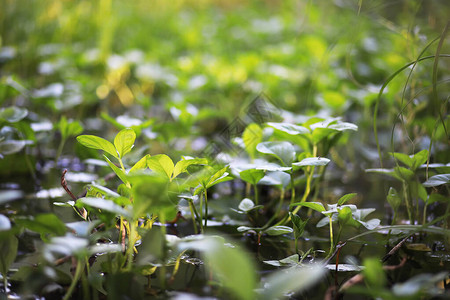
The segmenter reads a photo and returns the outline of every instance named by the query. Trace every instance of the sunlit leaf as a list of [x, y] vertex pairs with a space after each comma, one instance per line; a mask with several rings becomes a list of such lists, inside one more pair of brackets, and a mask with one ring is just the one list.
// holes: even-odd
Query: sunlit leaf
[[116, 150], [116, 149], [112, 143], [102, 138], [92, 135], [82, 135], [77, 137], [77, 141], [86, 147], [95, 149], [102, 150], [117, 158], [119, 158], [118, 154]]
[[327, 211], [326, 210], [322, 204], [318, 202], [297, 202], [299, 203], [294, 203], [290, 205], [293, 206], [302, 206], [310, 208], [321, 213], [325, 211]]
[[364, 279], [369, 288], [375, 289], [379, 289], [384, 287], [386, 283], [386, 276], [381, 263], [379, 259], [377, 258], [368, 258], [363, 261], [363, 265], [364, 267], [363, 269]]
[[352, 123], [346, 122], [339, 122], [336, 124], [332, 124], [328, 126], [328, 128], [340, 131], [351, 130], [356, 131], [358, 130], [358, 126]]
[[121, 130], [116, 136], [114, 140], [114, 145], [116, 149], [118, 154], [121, 158], [126, 154], [131, 151], [131, 150], [134, 145], [134, 143], [136, 138], [136, 134], [134, 130], [130, 128], [126, 128], [126, 129]]
[[204, 158], [191, 158], [187, 159], [183, 158], [183, 159], [177, 162], [173, 170], [173, 172], [172, 179], [176, 177], [180, 174], [186, 172], [189, 166], [194, 165], [196, 165], [201, 164], [199, 165], [205, 164], [205, 166], [208, 162], [208, 160]]
[[128, 182], [127, 176], [123, 170], [119, 168], [113, 163], [110, 161], [108, 157], [104, 155], [104, 157], [108, 164], [114, 172], [124, 183]]
[[114, 201], [101, 198], [85, 197], [83, 198], [79, 198], [77, 201], [76, 206], [79, 207], [90, 207], [109, 212], [113, 213], [117, 215], [127, 216], [127, 217], [131, 215], [123, 208], [115, 203], [114, 202]]
[[238, 207], [240, 210], [246, 212], [252, 210], [255, 206], [254, 202], [251, 200], [247, 198], [244, 198], [240, 203]]
[[130, 174], [139, 170], [143, 170], [143, 169], [147, 168], [147, 159], [151, 157], [151, 156], [152, 155], [148, 154], [143, 157], [137, 162], [133, 165], [133, 166], [129, 171]]
[[164, 154], [158, 154], [160, 155], [155, 155], [147, 158], [147, 164], [148, 168], [155, 172], [166, 175], [168, 179], [172, 178], [172, 175], [174, 170], [174, 166], [173, 162], [171, 158]]

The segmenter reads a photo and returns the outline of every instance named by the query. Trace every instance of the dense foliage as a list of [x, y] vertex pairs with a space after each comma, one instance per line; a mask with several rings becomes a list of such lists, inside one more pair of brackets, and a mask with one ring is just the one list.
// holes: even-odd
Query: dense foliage
[[450, 243], [449, 63], [449, 7], [445, 1], [225, 1], [213, 0], [191, 1], [51, 1], [0, 0], [0, 240], [0, 299], [28, 298], [33, 299], [194, 299], [204, 297], [224, 299], [324, 299], [362, 297], [389, 299], [443, 299], [449, 296]]

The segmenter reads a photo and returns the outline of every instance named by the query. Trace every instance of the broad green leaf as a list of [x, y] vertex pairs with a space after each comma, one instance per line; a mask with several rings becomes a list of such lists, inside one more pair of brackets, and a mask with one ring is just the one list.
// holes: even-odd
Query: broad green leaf
[[89, 148], [98, 149], [98, 150], [102, 150], [117, 158], [119, 158], [118, 154], [116, 150], [116, 149], [112, 143], [102, 138], [92, 135], [82, 135], [77, 137], [77, 141], [81, 144]]
[[379, 289], [384, 288], [384, 287], [386, 283], [386, 276], [381, 263], [379, 259], [377, 258], [368, 258], [363, 261], [363, 267], [364, 265], [363, 271], [364, 279], [369, 288], [375, 289]]
[[435, 202], [440, 202], [444, 203], [450, 201], [449, 198], [443, 195], [439, 194], [430, 194], [426, 202], [428, 206], [430, 204], [431, 204]]
[[70, 121], [70, 123], [64, 115], [60, 120], [57, 126], [59, 130], [61, 133], [63, 139], [67, 139], [69, 137], [78, 135], [82, 133], [83, 131], [83, 126], [77, 121]]
[[167, 155], [163, 154], [158, 154], [160, 155], [155, 155], [147, 158], [147, 164], [148, 168], [155, 172], [166, 175], [171, 180], [174, 169], [174, 165], [172, 160]]
[[[436, 274], [423, 273], [415, 276], [402, 283], [397, 283], [392, 286], [392, 291], [394, 295], [397, 299], [415, 299], [424, 298], [420, 296], [425, 291], [430, 289], [430, 287], [435, 287], [441, 282], [445, 281], [448, 277], [448, 271], [444, 271]], [[440, 294], [440, 292], [436, 292], [436, 295]]]
[[359, 223], [353, 219], [351, 207], [345, 206], [340, 209], [338, 209], [338, 219], [339, 223], [343, 226], [345, 225], [349, 225], [358, 228], [360, 225], [360, 223]]
[[305, 227], [309, 219], [306, 219], [304, 222], [301, 218], [301, 217], [295, 214], [293, 214], [290, 212], [289, 214], [291, 218], [292, 224], [293, 222], [294, 235], [296, 239], [300, 238], [303, 235]]
[[316, 145], [326, 138], [330, 138], [336, 134], [336, 130], [335, 130], [328, 128], [318, 128], [314, 129], [311, 135], [312, 142], [315, 146]]
[[127, 176], [123, 170], [119, 168], [113, 163], [110, 161], [108, 157], [104, 155], [104, 157], [108, 164], [114, 172], [122, 181], [122, 182], [127, 183], [128, 181]]
[[16, 259], [18, 247], [18, 240], [13, 234], [9, 234], [7, 235], [2, 237], [2, 239], [0, 245], [0, 272], [4, 278], [5, 277], [6, 277], [8, 272], [11, 265], [14, 261]]
[[161, 211], [167, 208], [177, 208], [176, 203], [174, 203], [169, 199], [168, 192], [168, 186], [169, 180], [166, 176], [162, 176], [159, 174], [152, 173], [143, 175], [129, 177], [132, 184], [132, 193], [134, 201], [133, 204], [133, 213], [135, 218], [148, 214], [154, 214], [158, 215]]
[[292, 165], [300, 167], [309, 166], [322, 166], [327, 165], [330, 161], [331, 160], [326, 158], [320, 157], [309, 157], [311, 158], [306, 158], [299, 162], [295, 163], [292, 164]]
[[258, 144], [256, 148], [259, 152], [272, 155], [281, 161], [284, 166], [290, 167], [295, 158], [295, 150], [292, 144], [288, 142], [282, 141], [284, 142], [263, 142]]
[[414, 161], [414, 159], [410, 156], [403, 153], [394, 153], [390, 152], [392, 153], [388, 153], [396, 159], [400, 161], [407, 166], [407, 167], [412, 168]]
[[292, 167], [283, 167], [275, 163], [262, 163], [264, 164], [260, 164], [255, 168], [258, 170], [262, 170], [271, 172], [288, 171], [292, 169]]
[[293, 232], [293, 230], [292, 228], [287, 226], [278, 225], [276, 226], [272, 226], [263, 231], [269, 235], [274, 236], [291, 233]]
[[199, 164], [204, 165], [208, 164], [208, 160], [205, 158], [191, 158], [187, 159], [183, 158], [183, 159], [177, 162], [174, 168], [173, 172], [172, 179], [176, 177], [180, 174], [186, 172], [189, 166], [193, 165], [197, 165]]
[[206, 185], [206, 187], [207, 189], [219, 183], [227, 181], [232, 180], [232, 177], [228, 176], [230, 174], [227, 172], [229, 167], [227, 166], [214, 173], [211, 177], [210, 177]]
[[264, 177], [265, 173], [263, 170], [252, 169], [248, 169], [241, 172], [240, 173], [240, 178], [244, 181], [249, 183], [253, 185], [255, 185]]
[[255, 207], [255, 205], [253, 201], [247, 198], [244, 198], [240, 203], [238, 207], [241, 211], [247, 212], [251, 210]]
[[64, 235], [66, 232], [66, 227], [64, 223], [55, 215], [51, 213], [46, 213], [42, 214], [39, 214], [34, 217], [30, 218], [19, 218], [15, 219], [16, 224], [23, 226], [30, 230], [35, 232], [40, 233], [42, 238], [46, 239], [46, 235]]
[[93, 189], [101, 194], [105, 196], [108, 196], [112, 198], [117, 198], [121, 196], [117, 193], [113, 191], [106, 187], [99, 185], [94, 182], [92, 182], [91, 185], [92, 189]]
[[260, 184], [265, 185], [271, 185], [278, 186], [283, 188], [287, 187], [290, 183], [290, 175], [284, 172], [276, 171], [274, 172], [269, 172], [260, 180]]
[[448, 184], [450, 181], [450, 174], [438, 174], [440, 175], [435, 175], [430, 177], [428, 180], [423, 183], [423, 186], [428, 187], [433, 187], [445, 184]]
[[390, 188], [387, 196], [387, 200], [391, 207], [393, 208], [394, 212], [398, 212], [397, 211], [400, 206], [402, 202], [401, 198], [399, 197], [398, 193], [395, 188], [391, 187]]
[[224, 244], [224, 239], [217, 236], [204, 236], [198, 235], [192, 238], [184, 238], [178, 244], [179, 251], [190, 249], [202, 252], [207, 263], [205, 265], [210, 268], [214, 277], [218, 279], [223, 287], [227, 289], [233, 297], [231, 299], [251, 300], [256, 299], [254, 290], [256, 286], [256, 275], [255, 271], [256, 267], [253, 263], [253, 259], [242, 249], [235, 247], [229, 247]]
[[[11, 229], [11, 223], [9, 219], [9, 218], [2, 214], [0, 214], [0, 231], [6, 231], [10, 229]], [[1, 236], [0, 239], [1, 241]]]
[[347, 194], [343, 196], [339, 199], [337, 203], [338, 205], [342, 205], [346, 203], [348, 201], [355, 197], [358, 194], [354, 193], [351, 193]]
[[427, 161], [429, 153], [428, 150], [425, 149], [417, 153], [413, 156], [413, 163], [411, 169], [415, 171], [416, 170], [423, 164]]
[[116, 136], [114, 140], [114, 145], [120, 158], [121, 158], [126, 154], [131, 151], [131, 150], [134, 145], [134, 143], [136, 138], [136, 134], [133, 129], [129, 128], [128, 128], [121, 130]]
[[85, 197], [81, 198], [79, 198], [76, 203], [77, 208], [78, 207], [90, 207], [110, 212], [116, 214], [117, 216], [121, 215], [122, 216], [129, 217], [130, 215], [125, 209], [115, 203], [114, 202], [114, 201], [101, 198]]
[[302, 206], [310, 208], [321, 213], [325, 211], [327, 211], [326, 210], [322, 204], [318, 202], [297, 202], [299, 203], [294, 203], [289, 206]]
[[252, 123], [247, 126], [242, 135], [243, 143], [244, 141], [245, 148], [251, 159], [254, 159], [256, 154], [256, 147], [261, 141], [262, 143], [263, 132], [261, 128], [258, 124], [254, 123]]
[[306, 290], [322, 281], [327, 271], [321, 264], [313, 264], [299, 268], [290, 268], [286, 270], [281, 270], [271, 273], [265, 280], [259, 291], [258, 299], [265, 300], [280, 299], [285, 298], [285, 294], [297, 292], [298, 293]]
[[143, 157], [137, 162], [134, 165], [129, 171], [129, 175], [130, 174], [139, 170], [142, 170], [146, 168], [147, 166], [147, 161], [151, 156], [152, 155], [148, 154]]
[[411, 180], [414, 176], [414, 172], [406, 168], [402, 167], [395, 167], [394, 169], [394, 173], [396, 176], [398, 178], [402, 180], [408, 181]]
[[45, 246], [44, 251], [44, 256], [48, 261], [52, 262], [61, 255], [68, 256], [75, 256], [80, 258], [84, 258], [88, 253], [88, 247], [89, 243], [88, 239], [78, 237], [68, 234], [60, 237], [55, 237], [51, 239], [50, 243]]
[[11, 106], [9, 107], [0, 109], [0, 121], [4, 120], [11, 123], [15, 123], [21, 120], [27, 116], [28, 114], [28, 110], [24, 108], [20, 108], [15, 106]]
[[425, 187], [419, 182], [415, 180], [409, 183], [409, 185], [412, 197], [415, 198], [419, 198], [424, 201], [426, 201], [428, 197], [428, 194]]
[[304, 134], [310, 133], [309, 129], [308, 129], [305, 127], [292, 124], [288, 123], [281, 123], [269, 122], [266, 124], [278, 130], [282, 131], [291, 135], [295, 135]]
[[299, 262], [300, 258], [298, 254], [295, 254], [280, 260], [270, 260], [264, 261], [262, 262], [273, 266], [279, 267], [288, 266], [286, 267], [295, 266], [299, 264]]

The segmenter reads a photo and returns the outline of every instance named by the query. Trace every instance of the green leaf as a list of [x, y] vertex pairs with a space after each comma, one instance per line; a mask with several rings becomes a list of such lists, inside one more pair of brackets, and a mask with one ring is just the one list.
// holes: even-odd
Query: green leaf
[[309, 129], [308, 129], [305, 127], [292, 124], [288, 123], [281, 123], [269, 122], [266, 124], [276, 129], [291, 135], [296, 135], [310, 133]]
[[299, 265], [299, 262], [300, 258], [298, 254], [295, 254], [280, 260], [270, 260], [264, 261], [262, 262], [273, 266], [280, 267], [286, 266], [289, 267]]
[[295, 239], [297, 239], [301, 237], [303, 235], [305, 227], [309, 219], [306, 219], [304, 222], [301, 218], [301, 217], [295, 214], [293, 214], [290, 212], [289, 214], [291, 218], [291, 220], [293, 224], [294, 233]]
[[360, 223], [356, 222], [353, 218], [352, 211], [350, 207], [346, 206], [342, 207], [343, 208], [338, 209], [338, 219], [339, 223], [343, 226], [345, 225], [349, 225], [358, 228], [360, 225]]
[[251, 159], [254, 159], [256, 154], [256, 147], [261, 141], [262, 143], [263, 132], [261, 128], [258, 124], [254, 123], [252, 123], [247, 126], [242, 135], [243, 143], [244, 141], [245, 148]]
[[436, 194], [433, 194], [429, 195], [428, 200], [427, 198], [426, 204], [429, 205], [435, 202], [440, 202], [444, 203], [449, 201], [449, 198], [443, 195], [434, 193]]
[[401, 198], [398, 195], [398, 193], [395, 188], [391, 187], [390, 188], [387, 196], [387, 200], [391, 207], [393, 208], [394, 212], [398, 212], [397, 211], [400, 206], [402, 202]]
[[263, 170], [251, 169], [247, 169], [249, 170], [245, 170], [239, 173], [240, 177], [243, 181], [247, 182], [253, 185], [255, 185], [264, 177], [265, 173]]
[[310, 208], [321, 213], [325, 211], [327, 211], [326, 210], [322, 204], [318, 202], [301, 202], [297, 203], [294, 203], [289, 206], [302, 206]]
[[16, 224], [23, 226], [30, 230], [41, 234], [41, 238], [46, 239], [46, 235], [64, 235], [66, 232], [66, 227], [64, 223], [54, 214], [50, 213], [46, 213], [42, 214], [38, 214], [33, 218], [19, 218], [15, 219]]
[[114, 172], [122, 181], [122, 182], [127, 183], [128, 181], [127, 176], [123, 170], [119, 168], [113, 163], [110, 161], [108, 157], [104, 155], [104, 157], [108, 164]]
[[129, 177], [132, 184], [132, 193], [134, 201], [133, 204], [133, 213], [135, 218], [148, 214], [156, 214], [158, 215], [161, 210], [165, 210], [167, 208], [177, 208], [176, 203], [171, 202], [168, 195], [168, 184], [169, 180], [166, 176], [155, 173]]
[[228, 171], [228, 166], [226, 166], [215, 173], [210, 177], [205, 187], [208, 189], [209, 188], [219, 183], [231, 180], [233, 179], [232, 177], [228, 176], [230, 174], [226, 171]]
[[57, 126], [57, 127], [61, 133], [62, 139], [66, 139], [71, 136], [75, 136], [80, 134], [83, 132], [83, 128], [79, 121], [71, 121], [70, 123], [64, 115], [60, 120]]
[[269, 235], [274, 236], [286, 234], [294, 232], [292, 228], [287, 226], [278, 225], [276, 226], [272, 226], [268, 228], [265, 230], [263, 231]]
[[155, 155], [147, 158], [147, 164], [148, 168], [157, 173], [166, 175], [168, 177], [167, 178], [171, 179], [174, 169], [174, 165], [172, 160], [167, 155], [163, 154], [158, 154], [160, 155]]
[[76, 203], [77, 208], [78, 207], [90, 207], [106, 211], [113, 213], [118, 216], [122, 216], [129, 217], [130, 215], [125, 209], [115, 203], [114, 202], [114, 201], [101, 198], [85, 197], [82, 198], [79, 198]]
[[126, 128], [126, 129], [121, 130], [116, 136], [114, 140], [114, 145], [117, 151], [120, 158], [121, 158], [126, 154], [131, 151], [131, 150], [134, 145], [134, 143], [136, 138], [136, 134], [134, 130], [130, 128]]
[[0, 121], [3, 120], [8, 121], [6, 122], [14, 123], [18, 122], [24, 118], [28, 115], [28, 110], [24, 108], [20, 108], [15, 106], [11, 106], [9, 107], [0, 109]]
[[5, 236], [4, 235], [1, 239], [0, 246], [0, 272], [4, 278], [5, 277], [6, 277], [8, 272], [11, 265], [14, 261], [16, 259], [18, 247], [18, 240], [13, 234], [9, 234]]
[[338, 123], [332, 124], [328, 126], [328, 128], [333, 129], [339, 131], [351, 130], [356, 131], [358, 130], [358, 126], [352, 123], [346, 122], [341, 122], [339, 121]]
[[291, 166], [291, 165], [295, 158], [295, 150], [292, 144], [288, 142], [282, 141], [284, 142], [277, 142], [263, 142], [258, 144], [256, 148], [259, 152], [272, 155], [281, 161], [284, 166]]
[[312, 264], [308, 266], [300, 268], [290, 268], [286, 270], [281, 270], [271, 273], [264, 281], [262, 285], [257, 299], [266, 300], [280, 299], [285, 298], [286, 294], [295, 292], [299, 293], [319, 283], [325, 275], [328, 270], [319, 264]]
[[386, 276], [381, 263], [378, 258], [368, 258], [363, 261], [363, 267], [364, 265], [363, 271], [364, 279], [369, 288], [374, 289], [383, 289], [386, 283]]
[[423, 164], [427, 161], [429, 153], [428, 150], [425, 149], [417, 153], [413, 156], [413, 163], [411, 167], [411, 169], [415, 171], [416, 170]]
[[86, 147], [95, 149], [102, 150], [117, 158], [119, 158], [118, 154], [116, 150], [116, 149], [112, 143], [102, 138], [92, 135], [82, 135], [77, 137], [77, 141]]
[[315, 146], [316, 145], [320, 142], [326, 138], [330, 138], [336, 134], [336, 130], [335, 130], [328, 128], [315, 128], [312, 133], [311, 136], [312, 142]]
[[351, 193], [347, 194], [343, 196], [339, 199], [337, 203], [338, 205], [342, 205], [346, 203], [348, 201], [355, 197], [358, 194], [354, 193]]
[[322, 166], [327, 165], [330, 161], [330, 159], [319, 157], [309, 157], [311, 158], [306, 158], [300, 161], [301, 162], [293, 163], [292, 165], [300, 167], [309, 166]]
[[440, 175], [435, 175], [431, 177], [426, 181], [423, 184], [423, 186], [428, 187], [433, 187], [445, 184], [448, 184], [450, 181], [450, 174], [438, 174]]
[[172, 179], [176, 177], [180, 174], [186, 172], [189, 166], [202, 164], [204, 165], [208, 164], [208, 160], [205, 158], [192, 158], [186, 159], [188, 158], [183, 158], [183, 159], [177, 162], [174, 168], [173, 172]]
[[147, 166], [147, 161], [151, 156], [152, 155], [148, 154], [143, 157], [137, 162], [135, 164], [129, 171], [129, 175], [130, 174], [139, 170], [142, 170], [146, 168]]
[[238, 207], [241, 211], [247, 212], [251, 210], [255, 207], [255, 205], [253, 201], [247, 198], [244, 198], [240, 203]]
[[290, 184], [290, 175], [284, 172], [276, 171], [272, 172], [270, 172], [264, 177], [260, 180], [260, 184], [267, 185], [272, 185], [284, 188]]
[[412, 168], [414, 161], [414, 159], [408, 155], [407, 155], [403, 153], [396, 153], [398, 152], [392, 153], [388, 153], [396, 159], [400, 161], [407, 166], [407, 167]]

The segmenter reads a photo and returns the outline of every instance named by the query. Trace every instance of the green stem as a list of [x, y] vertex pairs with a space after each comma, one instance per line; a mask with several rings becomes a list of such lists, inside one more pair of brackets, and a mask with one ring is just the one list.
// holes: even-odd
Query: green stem
[[65, 145], [66, 139], [62, 138], [59, 144], [56, 155], [55, 159], [55, 163], [57, 163], [58, 160], [62, 153], [64, 145]]
[[136, 222], [132, 221], [128, 223], [129, 225], [128, 244], [127, 252], [126, 254], [127, 258], [126, 263], [127, 263], [126, 268], [127, 271], [130, 271], [132, 267], [133, 262], [133, 258], [135, 241], [135, 231], [136, 231], [134, 223]]
[[69, 300], [82, 274], [84, 267], [84, 263], [82, 260], [78, 259], [75, 273], [74, 277], [68, 290], [63, 299], [64, 300]]
[[257, 184], [255, 184], [253, 185], [255, 197], [255, 205], [258, 205], [259, 203], [259, 197], [258, 193]]
[[196, 220], [196, 216], [198, 219], [198, 215], [196, 211], [194, 213], [195, 208], [193, 203], [192, 200], [189, 200], [189, 206], [193, 223], [195, 235], [196, 234], [198, 233], [198, 229]]
[[295, 201], [295, 192], [294, 179], [293, 172], [291, 169], [290, 175], [291, 191], [291, 199], [290, 204], [293, 204]]
[[403, 180], [402, 182], [403, 188], [403, 192], [406, 205], [408, 216], [410, 223], [410, 225], [414, 225], [411, 209], [409, 196], [408, 195], [408, 187], [407, 183]]
[[159, 216], [161, 224], [161, 230], [163, 238], [164, 238], [162, 247], [163, 249], [163, 261], [160, 274], [161, 278], [160, 277], [160, 282], [162, 290], [166, 290], [166, 267], [165, 260], [167, 256], [167, 252], [165, 239], [166, 235], [165, 216], [164, 212], [160, 212], [160, 216]]
[[208, 228], [207, 227], [208, 213], [208, 207], [207, 194], [207, 190], [206, 188], [204, 192], [205, 206], [205, 212], [204, 229]]
[[8, 283], [8, 279], [6, 275], [7, 274], [2, 274], [3, 278], [4, 289], [6, 294], [8, 295], [9, 294]]
[[330, 239], [330, 249], [329, 253], [327, 257], [330, 257], [332, 254], [334, 250], [334, 246], [333, 233], [332, 221], [332, 217], [330, 214], [329, 219], [329, 223]]

